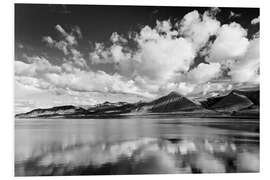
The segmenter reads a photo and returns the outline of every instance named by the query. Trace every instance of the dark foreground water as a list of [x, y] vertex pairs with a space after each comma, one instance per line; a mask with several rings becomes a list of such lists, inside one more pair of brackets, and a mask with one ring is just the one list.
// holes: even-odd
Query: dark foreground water
[[236, 172], [259, 172], [259, 121], [255, 119], [202, 118], [186, 118], [174, 116], [164, 116], [150, 115], [148, 116], [128, 116], [123, 118], [111, 119], [15, 119], [15, 176], [22, 176], [51, 175], [87, 175], [110, 174], [153, 174], [176, 173], [213, 173]]

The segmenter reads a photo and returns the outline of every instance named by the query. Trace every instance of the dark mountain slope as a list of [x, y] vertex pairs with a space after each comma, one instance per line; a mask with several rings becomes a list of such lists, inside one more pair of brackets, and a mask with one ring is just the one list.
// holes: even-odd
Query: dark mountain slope
[[204, 101], [201, 101], [201, 104], [204, 108], [209, 109], [214, 105], [224, 98], [226, 96], [215, 96], [217, 97], [212, 97], [208, 98]]
[[187, 98], [181, 95], [176, 92], [171, 92], [171, 93], [158, 99], [153, 101], [150, 104], [153, 106], [148, 110], [151, 112], [168, 112], [185, 111], [189, 111], [199, 109], [201, 109], [201, 107], [193, 102]]
[[238, 94], [244, 95], [250, 99], [253, 103], [255, 105], [259, 105], [260, 99], [260, 95], [259, 97], [260, 92], [259, 90], [251, 91], [246, 91], [236, 90], [231, 91], [234, 92]]
[[240, 94], [234, 91], [233, 91], [226, 96], [213, 105], [212, 104], [211, 109], [219, 110], [230, 111], [238, 111], [242, 109], [246, 108], [253, 105], [253, 103], [249, 98], [242, 94]]

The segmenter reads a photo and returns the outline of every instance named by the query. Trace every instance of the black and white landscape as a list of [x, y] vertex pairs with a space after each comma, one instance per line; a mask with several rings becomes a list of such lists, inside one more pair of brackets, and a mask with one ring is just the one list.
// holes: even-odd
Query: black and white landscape
[[207, 173], [259, 172], [259, 127], [260, 105], [259, 72], [259, 46], [260, 42], [259, 23], [259, 8], [176, 7], [140, 6], [57, 5], [41, 4], [15, 4], [15, 176], [85, 175], [152, 174]]

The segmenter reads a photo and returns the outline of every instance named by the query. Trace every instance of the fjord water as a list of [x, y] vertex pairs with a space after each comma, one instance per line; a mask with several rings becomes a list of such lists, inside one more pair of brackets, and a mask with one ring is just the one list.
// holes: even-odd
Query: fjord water
[[259, 172], [259, 119], [211, 118], [193, 118], [181, 117], [173, 115], [150, 115], [138, 116], [134, 115], [115, 118], [95, 119], [15, 119], [15, 176], [22, 176], [51, 175], [87, 175], [110, 174], [150, 174], [177, 173], [213, 173], [236, 172]]

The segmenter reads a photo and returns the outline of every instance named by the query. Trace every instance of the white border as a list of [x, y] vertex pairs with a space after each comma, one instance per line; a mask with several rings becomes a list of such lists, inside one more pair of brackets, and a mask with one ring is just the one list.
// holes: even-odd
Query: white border
[[[0, 50], [1, 54], [0, 65], [1, 91], [0, 106], [1, 114], [0, 123], [1, 121], [0, 140], [1, 144], [0, 148], [1, 152], [0, 175], [1, 179], [15, 179], [14, 174], [14, 138], [13, 103], [14, 99], [13, 94], [13, 87], [14, 39], [14, 3], [40, 3], [63, 4], [87, 4], [136, 5], [178, 6], [197, 6], [230, 7], [260, 7], [260, 14], [261, 28], [260, 32], [261, 42], [261, 58], [260, 62], [261, 66], [260, 72], [261, 86], [261, 144], [260, 148], [261, 152], [260, 156], [261, 166], [261, 172], [253, 174], [205, 174], [199, 175], [195, 174], [167, 175], [161, 175], [109, 176], [94, 176], [46, 177], [41, 179], [55, 179], [59, 180], [70, 179], [109, 179], [127, 179], [148, 178], [160, 180], [165, 178], [176, 179], [205, 179], [209, 180], [214, 179], [226, 180], [231, 179], [269, 179], [268, 175], [270, 174], [269, 161], [270, 160], [269, 155], [270, 151], [269, 147], [270, 137], [270, 119], [267, 113], [270, 110], [267, 103], [270, 99], [269, 95], [270, 93], [270, 76], [268, 68], [270, 68], [270, 60], [269, 55], [270, 49], [269, 42], [269, 32], [270, 34], [269, 23], [270, 11], [268, 0], [154, 0], [82, 0], [17, 0], [13, 1], [9, 0], [4, 0], [1, 4], [1, 20], [0, 33], [1, 37]], [[39, 179], [42, 177], [33, 177], [30, 179]], [[27, 178], [20, 178], [21, 179], [29, 179]]]

